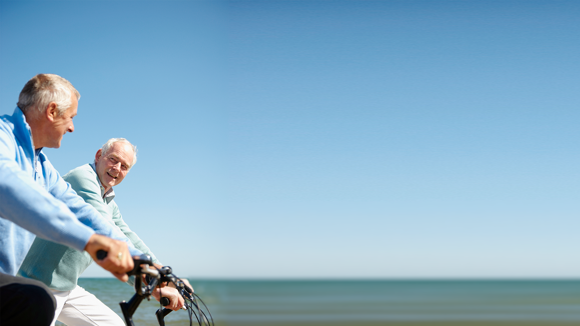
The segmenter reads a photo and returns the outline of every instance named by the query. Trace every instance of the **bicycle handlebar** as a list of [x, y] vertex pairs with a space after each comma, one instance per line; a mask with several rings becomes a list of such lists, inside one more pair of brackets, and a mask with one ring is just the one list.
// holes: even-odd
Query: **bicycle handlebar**
[[[134, 268], [126, 274], [130, 276], [135, 276], [135, 293], [129, 302], [122, 301], [120, 304], [127, 326], [134, 326], [132, 316], [144, 298], [149, 299], [154, 289], [160, 284], [165, 282], [174, 284], [176, 288], [185, 301], [184, 308], [189, 313], [190, 325], [193, 325], [193, 315], [200, 326], [204, 325], [213, 326], [214, 322], [208, 308], [198, 295], [178, 277], [172, 273], [171, 267], [165, 266], [159, 269], [155, 267], [150, 256], [146, 255], [142, 255], [137, 257], [133, 257], [134, 263]], [[155, 313], [160, 326], [165, 326], [163, 318], [173, 310], [165, 308], [160, 308]], [[103, 250], [98, 250], [96, 255], [99, 260], [105, 259], [108, 253]], [[165, 306], [170, 305], [170, 300], [163, 296], [160, 300], [160, 305]], [[146, 283], [144, 286], [142, 278], [144, 274], [146, 278]], [[198, 300], [204, 306], [202, 307], [198, 304]], [[154, 269], [149, 268], [151, 265]]]
[[108, 254], [108, 252], [103, 250], [98, 250], [96, 254], [98, 260], [102, 260], [106, 258]]

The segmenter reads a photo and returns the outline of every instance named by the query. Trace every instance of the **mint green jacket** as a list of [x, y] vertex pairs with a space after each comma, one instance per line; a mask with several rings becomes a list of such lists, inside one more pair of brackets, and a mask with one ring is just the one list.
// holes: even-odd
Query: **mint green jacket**
[[[49, 288], [61, 291], [69, 291], [75, 288], [79, 277], [93, 261], [87, 252], [80, 252], [71, 248], [36, 237], [17, 275], [38, 280], [46, 284]], [[150, 250], [137, 235], [127, 225], [124, 221], [117, 205], [113, 199], [114, 193], [104, 197], [104, 190], [92, 164], [86, 164], [72, 170], [62, 178], [69, 183], [76, 192], [80, 196], [89, 204], [93, 206], [106, 220], [115, 225], [125, 234], [136, 248], [145, 254], [150, 255], [155, 263], [161, 264]]]

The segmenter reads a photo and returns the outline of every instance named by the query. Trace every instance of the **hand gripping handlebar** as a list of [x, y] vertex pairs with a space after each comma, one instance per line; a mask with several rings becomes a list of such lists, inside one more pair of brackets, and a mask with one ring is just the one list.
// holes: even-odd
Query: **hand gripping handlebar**
[[[183, 308], [189, 313], [190, 325], [193, 325], [193, 315], [197, 321], [197, 325], [202, 326], [213, 326], [214, 324], [212, 316], [204, 302], [182, 280], [172, 273], [171, 267], [167, 266], [157, 269], [153, 264], [151, 257], [147, 255], [142, 255], [133, 257], [134, 263], [134, 268], [126, 274], [130, 276], [135, 276], [135, 295], [127, 302], [123, 301], [119, 303], [127, 326], [135, 326], [132, 317], [142, 300], [146, 298], [149, 299], [154, 289], [160, 284], [165, 282], [174, 284], [180, 295], [184, 298], [185, 304]], [[173, 310], [165, 308], [160, 308], [155, 313], [160, 326], [165, 326], [164, 317]], [[105, 259], [107, 255], [107, 251], [99, 250], [96, 255], [99, 260]], [[162, 297], [160, 301], [161, 305], [166, 306], [170, 303], [168, 298]], [[145, 284], [143, 281], [143, 276], [145, 276]]]

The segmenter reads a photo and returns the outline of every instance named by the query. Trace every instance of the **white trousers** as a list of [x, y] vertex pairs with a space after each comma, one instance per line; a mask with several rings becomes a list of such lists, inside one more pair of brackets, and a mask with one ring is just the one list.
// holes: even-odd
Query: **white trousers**
[[51, 290], [57, 302], [57, 308], [55, 312], [55, 319], [50, 326], [54, 326], [57, 320], [69, 326], [125, 326], [124, 321], [112, 310], [104, 304], [92, 294], [81, 287], [77, 285], [76, 288], [70, 291], [63, 291]]

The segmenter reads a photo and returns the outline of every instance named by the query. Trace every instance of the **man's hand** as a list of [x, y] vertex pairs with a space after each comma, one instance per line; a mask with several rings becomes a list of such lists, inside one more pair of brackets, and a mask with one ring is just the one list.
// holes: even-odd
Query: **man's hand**
[[[180, 279], [184, 284], [192, 290], [192, 292], [194, 291], [192, 286], [190, 284], [187, 279]], [[162, 283], [165, 285], [161, 286], [162, 287], [166, 285], [173, 288], [176, 288], [176, 285], [174, 283], [170, 282], [169, 283], [169, 284]]]
[[188, 287], [192, 290], [192, 292], [194, 291], [192, 286], [190, 284], [187, 279], [181, 279], [182, 282]]
[[184, 306], [184, 299], [175, 288], [168, 286], [169, 287], [159, 288], [160, 287], [155, 288], [152, 294], [157, 301], [161, 301], [161, 297], [166, 297], [170, 300], [170, 304], [164, 307], [176, 311], [180, 309]]
[[[114, 240], [103, 235], [93, 234], [84, 249], [88, 252], [96, 263], [106, 270], [112, 273], [115, 277], [124, 282], [128, 280], [126, 273], [133, 269], [134, 264], [126, 243], [122, 241]], [[96, 254], [98, 250], [103, 250], [109, 253], [106, 258], [102, 260], [98, 260]]]

